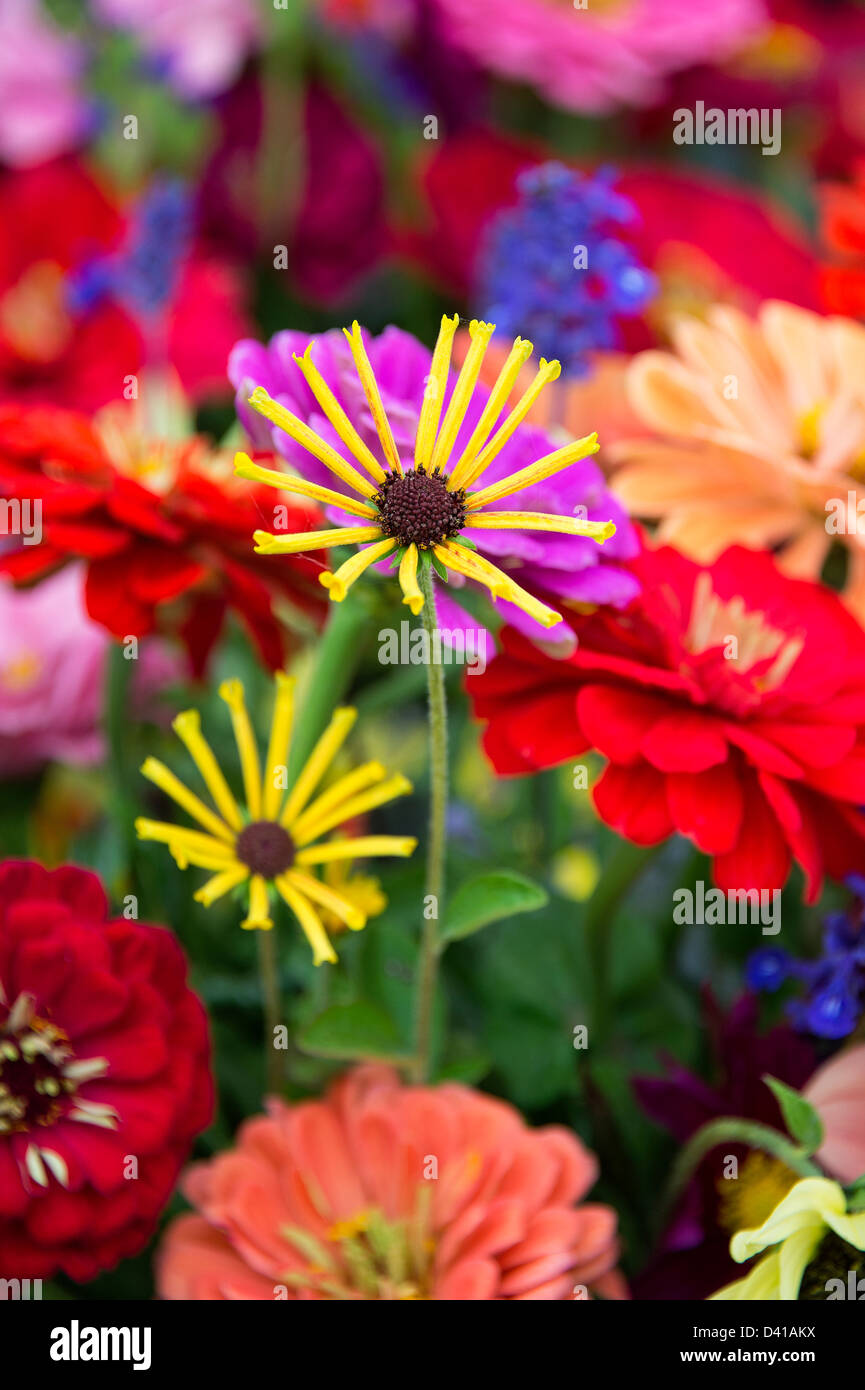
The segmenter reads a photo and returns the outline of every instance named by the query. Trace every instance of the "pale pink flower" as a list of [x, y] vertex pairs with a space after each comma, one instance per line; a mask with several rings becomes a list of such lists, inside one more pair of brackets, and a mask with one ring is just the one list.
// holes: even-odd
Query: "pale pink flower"
[[816, 1156], [831, 1175], [848, 1185], [865, 1174], [865, 1043], [845, 1049], [818, 1068], [803, 1091], [803, 1095], [816, 1109], [824, 1125], [824, 1141]]
[[509, 79], [535, 85], [551, 102], [569, 109], [599, 113], [624, 105], [644, 106], [662, 97], [665, 76], [695, 63], [720, 63], [745, 46], [768, 22], [763, 0], [714, 0], [703, 4], [688, 0], [589, 0], [582, 8], [570, 0], [436, 0], [448, 39], [471, 54], [478, 63]]
[[452, 1082], [437, 1086], [404, 1086], [390, 1069], [366, 1064], [341, 1077], [323, 1099], [293, 1104], [271, 1099], [267, 1113], [244, 1123], [234, 1148], [188, 1171], [184, 1191], [199, 1213], [180, 1216], [169, 1228], [156, 1263], [160, 1296], [172, 1300], [359, 1299], [388, 1300], [568, 1300], [597, 1290], [607, 1297], [627, 1297], [624, 1282], [614, 1268], [618, 1250], [614, 1210], [582, 1199], [597, 1179], [596, 1159], [568, 1129], [550, 1126], [532, 1131], [512, 1106]]
[[85, 56], [80, 44], [53, 24], [36, 0], [4, 0], [0, 6], [0, 162], [16, 167], [35, 165], [65, 152], [79, 141], [88, 124], [89, 110], [79, 84]]
[[135, 34], [144, 54], [161, 66], [168, 81], [182, 96], [192, 99], [203, 99], [216, 95], [229, 87], [241, 71], [247, 58], [261, 38], [261, 18], [255, 0], [90, 0], [98, 18]]

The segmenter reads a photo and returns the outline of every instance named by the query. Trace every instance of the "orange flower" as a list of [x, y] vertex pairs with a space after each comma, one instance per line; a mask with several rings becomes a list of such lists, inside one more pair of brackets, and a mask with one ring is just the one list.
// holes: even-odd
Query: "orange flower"
[[244, 1123], [235, 1148], [189, 1170], [184, 1190], [200, 1214], [183, 1214], [169, 1228], [156, 1264], [160, 1296], [173, 1300], [359, 1299], [386, 1300], [565, 1300], [586, 1297], [588, 1288], [614, 1298], [628, 1297], [623, 1279], [613, 1268], [617, 1256], [616, 1215], [610, 1207], [581, 1201], [597, 1177], [596, 1161], [570, 1131], [553, 1126], [531, 1131], [511, 1106], [452, 1082], [437, 1087], [403, 1086], [390, 1068], [366, 1064], [338, 1079], [325, 1098], [291, 1105], [271, 1099], [267, 1113]]
[[790, 575], [817, 578], [835, 536], [850, 549], [846, 598], [859, 616], [865, 613], [865, 516], [858, 521], [858, 501], [865, 498], [865, 327], [850, 320], [824, 317], [787, 303], [768, 301], [753, 321], [733, 307], [715, 305], [705, 321], [685, 316], [672, 326], [673, 352], [644, 351], [631, 362], [627, 382], [630, 405], [655, 433], [653, 438], [622, 442], [609, 452], [621, 469], [614, 475], [613, 491], [634, 513], [661, 521], [660, 540], [673, 543], [698, 560], [711, 563], [729, 544], [742, 543], [753, 548], [781, 547], [780, 562]]

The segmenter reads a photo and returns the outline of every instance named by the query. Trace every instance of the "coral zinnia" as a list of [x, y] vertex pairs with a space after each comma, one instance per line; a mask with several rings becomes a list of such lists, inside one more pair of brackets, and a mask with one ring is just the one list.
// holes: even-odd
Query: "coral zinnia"
[[235, 1149], [189, 1170], [184, 1191], [200, 1212], [179, 1217], [169, 1229], [158, 1258], [157, 1279], [161, 1296], [169, 1299], [434, 1300], [571, 1299], [577, 1285], [614, 1297], [627, 1296], [614, 1266], [617, 1254], [616, 1215], [609, 1207], [581, 1201], [597, 1177], [596, 1160], [568, 1130], [551, 1126], [533, 1132], [511, 1106], [451, 1082], [437, 1087], [402, 1086], [391, 1070], [365, 1065], [337, 1080], [325, 1099], [290, 1105], [271, 1100], [267, 1113], [244, 1123]]
[[471, 344], [445, 409], [453, 338], [460, 319], [443, 317], [418, 422], [412, 469], [404, 468], [358, 323], [345, 332], [378, 437], [383, 462], [371, 451], [311, 358], [312, 343], [296, 362], [335, 435], [364, 471], [360, 473], [331, 443], [258, 386], [249, 397], [251, 407], [308, 451], [357, 495], [352, 497], [299, 478], [260, 468], [241, 453], [236, 468], [238, 475], [306, 496], [350, 514], [361, 524], [289, 537], [255, 531], [256, 550], [262, 554], [292, 554], [340, 544], [370, 542], [333, 573], [326, 571], [318, 576], [334, 600], [341, 601], [357, 578], [373, 563], [394, 557], [405, 602], [416, 615], [425, 603], [418, 579], [419, 566], [479, 582], [496, 598], [507, 599], [545, 628], [562, 621], [561, 615], [526, 591], [506, 573], [479, 553], [467, 531], [512, 531], [557, 532], [603, 542], [615, 533], [615, 523], [532, 511], [489, 510], [489, 505], [550, 478], [598, 449], [595, 434], [573, 442], [476, 491], [471, 489], [522, 423], [544, 386], [560, 374], [559, 362], [541, 360], [535, 379], [497, 429], [496, 424], [533, 345], [517, 338], [469, 438], [457, 447], [494, 325], [472, 321], [470, 329]]
[[59, 1269], [82, 1281], [138, 1251], [147, 1241], [196, 1135], [210, 1122], [212, 1098], [206, 1018], [200, 1002], [185, 984], [185, 962], [175, 938], [166, 930], [123, 918], [109, 920], [106, 897], [96, 876], [72, 866], [49, 872], [36, 863], [8, 861], [0, 866], [0, 1276], [22, 1278], [49, 1277]]
[[[188, 646], [195, 674], [201, 674], [229, 609], [241, 616], [269, 667], [280, 667], [286, 656], [285, 632], [273, 609], [280, 598], [317, 618], [323, 607], [307, 560], [257, 565], [248, 554], [247, 536], [261, 513], [261, 494], [236, 486], [228, 457], [211, 449], [203, 439], [154, 440], [144, 428], [137, 408], [118, 403], [98, 413], [93, 422], [80, 414], [48, 407], [0, 406], [0, 494], [42, 504], [43, 543], [7, 552], [0, 560], [0, 571], [22, 582], [38, 579], [74, 558], [87, 562], [85, 598], [88, 614], [117, 638], [148, 635], [159, 622], [180, 632]], [[286, 523], [300, 530], [312, 517], [298, 505], [286, 508]]]
[[710, 561], [733, 542], [760, 548], [784, 545], [780, 562], [789, 573], [816, 578], [835, 535], [849, 547], [848, 600], [858, 613], [865, 613], [865, 522], [859, 521], [865, 431], [865, 327], [850, 320], [823, 317], [792, 305], [773, 301], [763, 305], [755, 323], [734, 308], [716, 306], [705, 321], [683, 317], [673, 329], [674, 354], [652, 350], [638, 355], [630, 365], [628, 387], [630, 405], [659, 437], [617, 444], [612, 456], [624, 465], [612, 480], [615, 492], [635, 515], [661, 519], [660, 539], [676, 544], [697, 559]]
[[668, 547], [646, 551], [634, 565], [644, 593], [620, 616], [603, 609], [576, 622], [580, 648], [569, 658], [555, 662], [514, 634], [505, 634], [505, 653], [469, 683], [477, 715], [489, 721], [484, 746], [498, 773], [520, 773], [554, 765], [594, 747], [611, 761], [593, 790], [596, 809], [609, 825], [636, 843], [650, 846], [678, 830], [714, 859], [715, 881], [723, 889], [772, 889], [784, 884], [793, 858], [804, 868], [808, 901], [817, 899], [824, 871], [839, 879], [861, 864], [865, 842], [865, 676], [865, 634], [834, 593], [819, 584], [784, 577], [769, 556], [734, 547], [706, 570]]
[[384, 766], [373, 760], [345, 775], [311, 800], [356, 719], [355, 709], [337, 709], [292, 786], [288, 788], [286, 764], [294, 712], [294, 679], [277, 671], [274, 708], [264, 772], [240, 680], [224, 681], [218, 692], [229, 708], [243, 776], [245, 806], [239, 807], [201, 731], [198, 711], [186, 710], [172, 724], [191, 755], [217, 810], [210, 809], [159, 760], [149, 757], [140, 770], [203, 827], [203, 832], [140, 817], [135, 826], [141, 839], [165, 842], [181, 869], [190, 865], [215, 871], [214, 875], [194, 896], [207, 907], [228, 893], [248, 884], [248, 912], [242, 927], [270, 930], [269, 885], [275, 889], [296, 917], [312, 948], [316, 965], [337, 959], [317, 907], [335, 914], [346, 927], [360, 931], [368, 918], [355, 899], [332, 888], [309, 872], [310, 867], [373, 855], [410, 855], [417, 844], [413, 837], [391, 836], [321, 839], [327, 832], [410, 791], [412, 785], [400, 774], [388, 778]]

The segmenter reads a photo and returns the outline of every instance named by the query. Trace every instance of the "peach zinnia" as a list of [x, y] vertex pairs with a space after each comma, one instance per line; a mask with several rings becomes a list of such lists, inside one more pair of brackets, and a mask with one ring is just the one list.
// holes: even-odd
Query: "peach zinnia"
[[157, 1262], [158, 1292], [170, 1300], [361, 1299], [386, 1300], [565, 1300], [595, 1292], [607, 1297], [627, 1297], [624, 1282], [614, 1268], [617, 1255], [616, 1214], [607, 1206], [581, 1202], [598, 1175], [595, 1157], [567, 1130], [553, 1126], [531, 1131], [511, 1106], [452, 1082], [437, 1087], [403, 1086], [391, 1069], [366, 1064], [338, 1079], [325, 1098], [291, 1105], [271, 1099], [266, 1113], [243, 1124], [235, 1148], [189, 1170], [183, 1190], [199, 1211], [181, 1216], [169, 1228]]
[[716, 305], [705, 320], [682, 318], [672, 328], [674, 352], [647, 351], [638, 355], [629, 367], [629, 403], [658, 437], [619, 444], [612, 453], [623, 466], [614, 479], [614, 491], [633, 513], [661, 520], [660, 539], [674, 544], [697, 560], [711, 563], [727, 546], [738, 542], [758, 549], [781, 546], [780, 564], [794, 577], [818, 577], [835, 535], [849, 548], [846, 599], [859, 616], [865, 611], [865, 517], [857, 527], [858, 502], [865, 497], [865, 327], [844, 318], [822, 316], [786, 303], [771, 300], [763, 305], [755, 322], [734, 308]]

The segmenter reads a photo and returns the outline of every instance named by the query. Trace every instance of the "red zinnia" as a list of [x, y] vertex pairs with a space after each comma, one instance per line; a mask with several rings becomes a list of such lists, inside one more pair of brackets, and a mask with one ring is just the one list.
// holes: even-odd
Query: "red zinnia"
[[[154, 442], [137, 434], [135, 410], [123, 404], [105, 408], [93, 422], [70, 410], [0, 405], [0, 495], [42, 501], [43, 540], [38, 546], [25, 545], [1, 558], [0, 571], [19, 581], [33, 581], [75, 557], [88, 562], [85, 595], [89, 615], [117, 638], [148, 635], [167, 603], [185, 598], [185, 611], [172, 617], [171, 630], [179, 631], [188, 646], [195, 675], [200, 675], [229, 608], [240, 614], [266, 663], [274, 670], [282, 665], [286, 654], [284, 630], [272, 609], [280, 597], [318, 619], [327, 605], [317, 580], [318, 566], [307, 557], [256, 557], [249, 542], [253, 530], [274, 515], [273, 493], [266, 489], [252, 491], [234, 478], [231, 456], [212, 452], [201, 438], [176, 443]], [[290, 532], [315, 527], [318, 514], [288, 497], [279, 525]]]
[[861, 866], [865, 844], [865, 686], [865, 634], [834, 593], [819, 584], [784, 577], [767, 554], [734, 547], [705, 569], [670, 548], [646, 550], [633, 565], [643, 592], [623, 614], [602, 608], [574, 623], [580, 645], [570, 659], [555, 661], [510, 630], [504, 634], [504, 653], [468, 685], [478, 716], [489, 721], [484, 744], [497, 772], [514, 774], [550, 766], [595, 748], [610, 761], [594, 789], [595, 806], [605, 822], [638, 845], [651, 845], [678, 831], [714, 858], [714, 880], [723, 889], [770, 889], [783, 886], [794, 858], [804, 869], [808, 902], [818, 898], [824, 871], [837, 878]]
[[0, 1277], [41, 1278], [60, 1270], [83, 1281], [141, 1249], [149, 1238], [196, 1135], [208, 1125], [213, 1107], [207, 1026], [202, 1004], [186, 985], [184, 957], [169, 931], [122, 918], [109, 920], [106, 897], [95, 875], [71, 866], [49, 872], [36, 863], [7, 861], [0, 866]]

